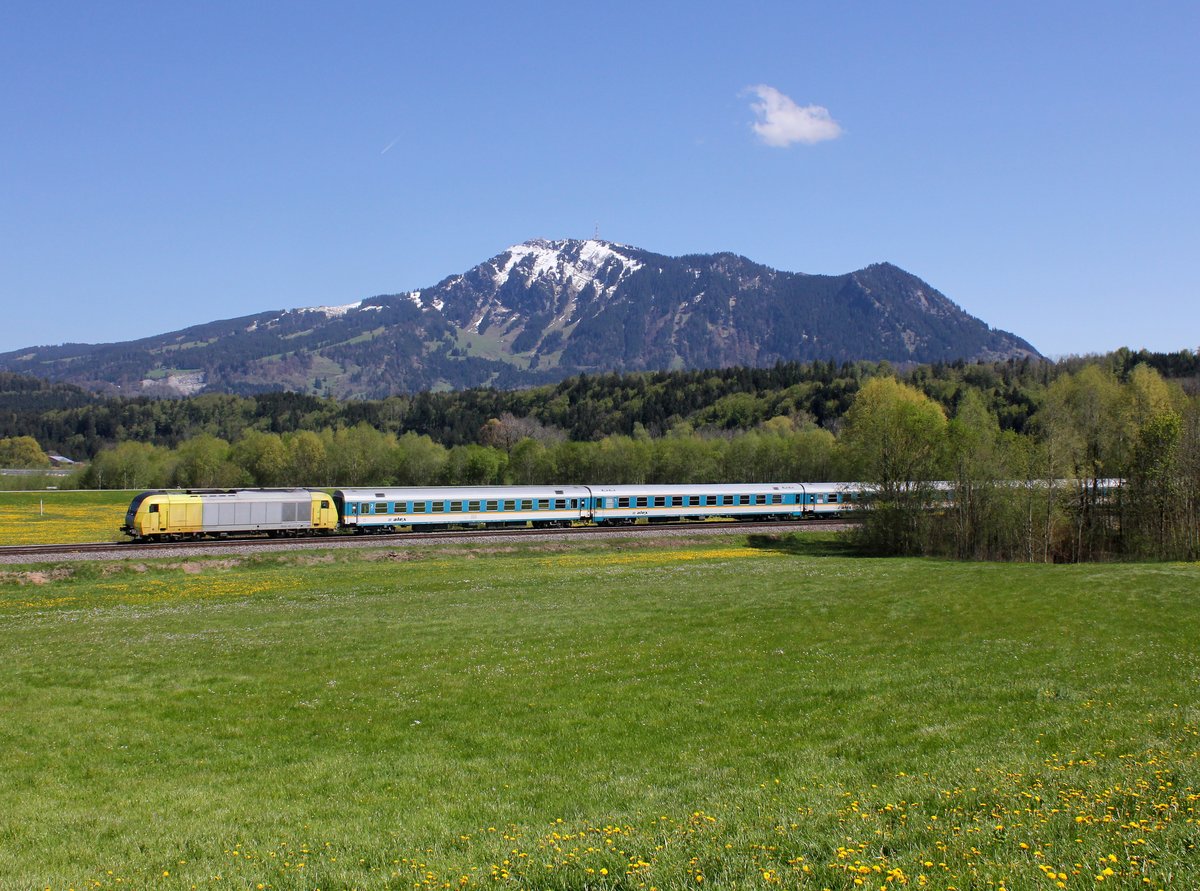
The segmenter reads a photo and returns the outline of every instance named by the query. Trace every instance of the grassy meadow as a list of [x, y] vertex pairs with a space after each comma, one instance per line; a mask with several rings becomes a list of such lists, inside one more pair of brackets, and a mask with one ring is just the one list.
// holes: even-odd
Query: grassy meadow
[[543, 543], [0, 568], [0, 889], [223, 888], [249, 889], [558, 888], [1055, 889], [1200, 887], [1200, 565], [1023, 566], [851, 558], [827, 537], [731, 537], [661, 542]]
[[25, 545], [115, 541], [124, 539], [119, 529], [134, 493], [130, 491], [0, 491], [0, 545]]

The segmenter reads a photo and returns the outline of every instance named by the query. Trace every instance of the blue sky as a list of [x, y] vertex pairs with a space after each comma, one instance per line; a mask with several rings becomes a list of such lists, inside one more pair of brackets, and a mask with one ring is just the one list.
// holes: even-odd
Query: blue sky
[[987, 323], [1022, 334], [1047, 355], [1105, 351], [1123, 345], [1167, 351], [1200, 346], [1200, 3], [694, 3], [513, 3], [8, 3], [0, 13], [0, 200], [2, 351], [35, 344], [124, 340], [263, 310], [340, 303], [427, 286], [531, 237], [600, 237], [671, 255], [727, 250], [788, 271], [840, 274], [885, 259], [915, 273]]

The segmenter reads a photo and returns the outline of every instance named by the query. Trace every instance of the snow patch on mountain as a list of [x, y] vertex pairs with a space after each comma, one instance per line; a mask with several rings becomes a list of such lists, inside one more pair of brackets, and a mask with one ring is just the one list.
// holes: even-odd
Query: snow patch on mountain
[[328, 318], [340, 317], [353, 310], [358, 309], [364, 301], [360, 300], [353, 303], [336, 306], [323, 306], [300, 308], [294, 311], [304, 313], [320, 313], [324, 315]]
[[577, 293], [593, 281], [613, 263], [621, 267], [616, 281], [607, 290], [611, 291], [619, 281], [641, 268], [642, 264], [621, 252], [618, 245], [593, 239], [577, 242], [535, 239], [509, 248], [502, 256], [504, 261], [496, 267], [492, 278], [495, 289], [499, 290], [507, 283], [515, 270], [521, 271], [526, 287], [538, 279], [562, 286], [566, 286]]

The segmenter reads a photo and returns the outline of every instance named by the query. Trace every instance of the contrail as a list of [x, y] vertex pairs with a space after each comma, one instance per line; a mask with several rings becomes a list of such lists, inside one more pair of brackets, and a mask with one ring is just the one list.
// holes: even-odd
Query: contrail
[[402, 137], [402, 136], [398, 136], [383, 149], [380, 153], [382, 155], [386, 153], [398, 143]]

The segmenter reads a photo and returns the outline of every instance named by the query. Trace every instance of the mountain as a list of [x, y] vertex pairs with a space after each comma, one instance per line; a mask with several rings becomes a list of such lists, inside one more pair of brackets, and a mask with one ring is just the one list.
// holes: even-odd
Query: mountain
[[886, 262], [835, 277], [778, 271], [730, 253], [670, 257], [600, 240], [533, 240], [513, 247], [466, 272], [419, 291], [374, 297], [349, 304], [267, 312], [194, 326], [168, 334], [115, 344], [42, 346], [0, 354], [0, 370], [70, 382], [94, 390], [171, 395], [204, 391], [249, 393], [285, 389], [348, 397], [485, 385], [507, 388], [551, 382], [582, 372], [772, 365], [779, 361], [871, 359], [905, 363], [1039, 356], [1031, 344], [1007, 332], [990, 329], [922, 280]]

